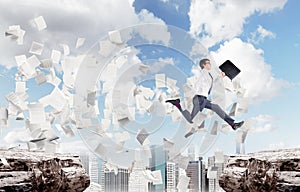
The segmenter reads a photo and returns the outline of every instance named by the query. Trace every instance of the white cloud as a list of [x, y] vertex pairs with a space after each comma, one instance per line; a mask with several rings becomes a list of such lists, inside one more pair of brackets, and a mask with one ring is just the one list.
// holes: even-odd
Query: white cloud
[[[55, 0], [51, 1], [41, 0], [31, 0], [24, 2], [19, 1], [15, 2], [4, 0], [0, 2], [0, 10], [1, 14], [0, 21], [1, 25], [0, 30], [4, 33], [10, 25], [20, 25], [26, 32], [24, 39], [24, 45], [18, 46], [15, 42], [11, 42], [9, 38], [4, 37], [4, 35], [0, 35], [0, 49], [1, 53], [0, 58], [0, 64], [9, 68], [16, 65], [13, 56], [28, 53], [32, 41], [37, 41], [45, 44], [45, 49], [42, 56], [48, 58], [52, 49], [63, 50], [58, 44], [63, 43], [70, 45], [71, 54], [78, 51], [75, 47], [78, 36], [86, 38], [85, 44], [80, 50], [87, 49], [103, 37], [106, 36], [108, 31], [119, 29], [143, 23], [159, 23], [165, 25], [161, 19], [156, 18], [153, 14], [146, 11], [136, 14], [131, 0], [121, 1], [117, 0], [107, 1], [103, 1], [91, 0], [87, 2], [83, 0], [75, 0], [65, 1]], [[43, 31], [39, 31], [32, 25], [32, 20], [40, 15], [43, 16], [47, 24], [47, 28]]]
[[278, 120], [278, 118], [276, 118], [270, 115], [263, 115], [261, 114], [257, 116], [253, 118], [252, 118], [256, 123], [261, 124], [268, 122], [273, 122]]
[[261, 127], [256, 127], [254, 131], [255, 133], [270, 132], [275, 130], [279, 128], [278, 127], [271, 124], [272, 123], [268, 123], [263, 126]]
[[274, 125], [279, 119], [270, 115], [262, 114], [259, 115], [250, 119], [254, 120], [253, 121], [255, 125], [254, 133], [270, 132], [275, 130], [278, 129], [278, 126]]
[[269, 31], [261, 26], [262, 25], [259, 25], [256, 31], [252, 33], [251, 34], [251, 39], [250, 37], [249, 42], [251, 42], [255, 44], [257, 44], [263, 41], [264, 39], [268, 37], [272, 39], [276, 37], [276, 34], [272, 33], [274, 32]]
[[242, 72], [235, 78], [240, 78], [242, 87], [246, 88], [246, 96], [256, 101], [260, 101], [267, 100], [273, 97], [279, 93], [281, 89], [289, 85], [288, 81], [276, 79], [272, 73], [271, 69], [271, 65], [267, 64], [264, 59], [263, 55], [263, 51], [260, 49], [256, 49], [252, 44], [244, 42], [238, 38], [234, 38], [233, 40], [227, 41], [215, 52], [211, 52], [212, 57], [216, 62], [219, 65], [228, 59], [232, 61]]
[[239, 35], [243, 32], [243, 26], [246, 22], [246, 19], [253, 14], [257, 12], [262, 14], [272, 12], [275, 10], [282, 9], [285, 4], [288, 0], [282, 0], [262, 1], [258, 0], [248, 1], [242, 1], [230, 0], [226, 1], [214, 0], [192, 0], [190, 7], [189, 15], [191, 24], [190, 27], [190, 32], [196, 36], [201, 35], [202, 42], [205, 46], [210, 47], [224, 40], [229, 40]]
[[276, 150], [285, 148], [289, 148], [288, 147], [284, 142], [281, 141], [278, 143], [269, 144], [268, 148], [271, 150]]

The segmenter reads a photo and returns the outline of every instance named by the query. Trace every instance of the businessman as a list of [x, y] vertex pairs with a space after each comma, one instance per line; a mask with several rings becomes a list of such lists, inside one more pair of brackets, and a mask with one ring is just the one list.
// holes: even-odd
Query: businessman
[[[197, 114], [200, 110], [200, 112], [205, 108], [209, 109], [217, 113], [219, 117], [223, 119], [225, 121], [231, 126], [233, 130], [236, 130], [241, 127], [244, 123], [244, 121], [239, 122], [235, 122], [235, 120], [233, 119], [221, 109], [219, 105], [212, 103], [208, 98], [213, 86], [213, 78], [209, 71], [211, 70], [211, 64], [209, 59], [205, 58], [205, 59], [200, 60], [199, 65], [201, 69], [198, 72], [195, 76], [195, 83], [193, 87], [194, 87], [195, 95], [193, 98], [193, 108], [191, 114], [190, 112], [186, 110], [182, 110], [180, 103], [180, 99], [168, 100], [165, 102], [170, 103], [177, 107], [182, 114], [189, 123], [193, 123], [193, 119]], [[223, 77], [226, 75], [222, 71], [221, 76]]]

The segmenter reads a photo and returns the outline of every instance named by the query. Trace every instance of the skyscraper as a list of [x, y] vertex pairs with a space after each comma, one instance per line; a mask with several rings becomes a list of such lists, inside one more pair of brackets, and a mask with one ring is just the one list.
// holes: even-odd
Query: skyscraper
[[151, 147], [151, 157], [149, 163], [149, 167], [151, 171], [156, 171], [160, 170], [162, 178], [163, 183], [158, 185], [153, 185], [151, 182], [149, 186], [149, 191], [153, 191], [157, 192], [164, 191], [166, 187], [166, 153], [161, 146], [158, 146], [154, 145], [152, 146]]
[[224, 155], [222, 162], [220, 162], [217, 158], [217, 161], [215, 156], [211, 157], [208, 158], [208, 176], [207, 176], [209, 180], [209, 192], [225, 191], [219, 186], [219, 178], [222, 173], [223, 173], [224, 169], [225, 168], [227, 164], [228, 156]]
[[206, 191], [206, 173], [205, 166], [202, 160], [202, 157], [198, 157], [200, 158], [196, 161], [190, 161], [186, 170], [186, 174], [190, 179], [188, 187], [189, 191], [192, 192]]
[[176, 191], [176, 187], [178, 182], [178, 165], [177, 167], [176, 163], [171, 162], [167, 161], [166, 164], [166, 181], [165, 179], [166, 187], [166, 191], [168, 192], [172, 192]]
[[106, 192], [128, 192], [129, 190], [129, 170], [125, 168], [117, 168], [117, 170], [109, 170], [106, 165], [107, 164], [103, 163], [102, 168], [102, 190]]

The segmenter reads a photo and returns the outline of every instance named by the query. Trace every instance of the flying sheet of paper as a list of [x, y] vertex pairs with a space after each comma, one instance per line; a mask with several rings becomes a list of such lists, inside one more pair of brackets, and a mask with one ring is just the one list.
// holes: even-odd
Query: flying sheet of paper
[[47, 78], [45, 74], [43, 72], [39, 71], [37, 71], [37, 75], [35, 77], [36, 82], [39, 86], [40, 85], [44, 83], [47, 82]]
[[60, 44], [63, 48], [63, 52], [64, 56], [68, 56], [70, 53], [70, 49], [68, 45], [66, 44]]
[[174, 142], [171, 141], [165, 138], [163, 138], [163, 146], [164, 150], [169, 150], [174, 147]]
[[217, 179], [217, 169], [219, 168], [215, 167], [209, 167], [208, 169], [207, 178], [210, 179]]
[[146, 65], [142, 64], [140, 64], [139, 67], [139, 69], [142, 73], [146, 74], [146, 73], [149, 69], [150, 67]]
[[51, 58], [53, 63], [58, 64], [60, 60], [61, 56], [61, 52], [57, 50], [52, 50], [51, 54]]
[[99, 44], [100, 47], [99, 54], [103, 56], [104, 57], [108, 57], [111, 53], [115, 47], [115, 45], [109, 41], [107, 40], [103, 40], [105, 41], [100, 41]]
[[213, 126], [211, 129], [210, 134], [213, 135], [217, 135], [218, 121], [214, 121]]
[[52, 107], [58, 111], [61, 111], [66, 103], [66, 101], [65, 97], [59, 88], [55, 87], [51, 93], [51, 94], [44, 97], [39, 100], [39, 102], [44, 104], [45, 106], [48, 105], [52, 106]]
[[43, 123], [46, 122], [46, 117], [44, 108], [43, 104], [39, 103], [35, 103], [31, 104], [28, 104], [28, 107], [30, 119], [30, 123], [35, 124]]
[[35, 17], [34, 21], [38, 30], [40, 31], [46, 29], [47, 27], [47, 25], [43, 17], [44, 16], [40, 16], [36, 18]]
[[155, 76], [156, 88], [162, 88], [166, 87], [165, 76], [165, 74], [156, 74]]
[[130, 136], [128, 132], [126, 131], [122, 131], [124, 132], [118, 132], [114, 134], [114, 135], [116, 139], [117, 143], [121, 143], [126, 141], [130, 139]]
[[19, 56], [15, 56], [15, 59], [18, 67], [25, 63], [26, 63], [27, 60], [26, 55], [17, 55]]
[[215, 163], [224, 163], [225, 159], [224, 156], [224, 152], [222, 151], [217, 151], [213, 152], [215, 153]]
[[221, 129], [220, 127], [220, 131], [224, 133], [224, 134], [228, 134], [232, 129], [230, 125], [226, 124], [222, 124]]
[[181, 175], [179, 178], [179, 181], [176, 188], [178, 189], [178, 192], [184, 192], [188, 191], [188, 187], [190, 179], [190, 178], [185, 175]]
[[128, 56], [126, 55], [122, 55], [120, 56], [116, 59], [115, 60], [115, 65], [120, 69], [128, 60]]
[[144, 142], [149, 135], [149, 134], [144, 128], [140, 130], [137, 135], [136, 138], [142, 146]]
[[76, 48], [77, 48], [81, 47], [84, 43], [85, 42], [85, 38], [80, 37], [79, 39], [78, 37], [76, 44]]
[[99, 143], [95, 149], [94, 151], [96, 151], [94, 152], [101, 156], [104, 160], [106, 159], [107, 149], [103, 144]]
[[237, 103], [234, 103], [231, 108], [230, 113], [229, 111], [229, 116], [236, 116], [237, 107]]
[[53, 63], [52, 59], [43, 59], [45, 60], [41, 60], [41, 62], [40, 67], [43, 68], [49, 68], [53, 67]]
[[163, 184], [161, 170], [155, 170], [157, 171], [152, 171], [151, 174], [153, 177], [153, 185], [158, 185]]
[[109, 40], [113, 43], [118, 44], [122, 44], [123, 42], [120, 32], [121, 31], [116, 30], [108, 32], [109, 38]]
[[29, 52], [30, 53], [38, 55], [41, 55], [43, 51], [44, 46], [45, 45], [34, 41], [33, 41], [30, 49]]
[[16, 81], [15, 84], [16, 82], [15, 93], [17, 94], [21, 93], [25, 93], [27, 89], [26, 88], [26, 82], [24, 81]]
[[87, 95], [87, 105], [90, 106], [94, 106], [95, 105], [96, 95], [96, 91], [90, 91], [92, 92], [89, 91]]

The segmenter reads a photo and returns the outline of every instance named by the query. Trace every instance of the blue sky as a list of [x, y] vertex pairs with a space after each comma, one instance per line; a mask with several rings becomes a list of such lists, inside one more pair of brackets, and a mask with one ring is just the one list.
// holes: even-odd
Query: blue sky
[[[0, 77], [1, 90], [0, 95], [0, 106], [7, 106], [5, 95], [14, 90], [14, 76], [17, 70], [14, 56], [25, 53], [29, 56], [28, 52], [32, 40], [45, 43], [47, 48], [41, 57], [46, 57], [52, 49], [62, 50], [58, 43], [65, 43], [70, 46], [71, 54], [75, 55], [83, 53], [93, 46], [95, 42], [109, 31], [144, 23], [158, 23], [164, 25], [172, 25], [182, 29], [196, 38], [205, 46], [216, 63], [220, 63], [227, 58], [235, 62], [243, 72], [240, 76], [242, 83], [248, 91], [248, 95], [252, 100], [248, 113], [244, 114], [242, 118], [251, 118], [257, 120], [253, 132], [248, 134], [246, 141], [246, 152], [251, 152], [268, 149], [300, 147], [298, 115], [300, 111], [300, 103], [298, 99], [300, 95], [299, 65], [300, 61], [299, 55], [300, 49], [300, 26], [298, 21], [300, 2], [295, 0], [277, 0], [265, 2], [258, 1], [249, 1], [243, 4], [229, 0], [224, 2], [203, 0], [186, 1], [174, 0], [140, 0], [120, 1], [116, 0], [107, 2], [93, 0], [88, 2], [80, 0], [75, 0], [71, 3], [56, 0], [52, 2], [32, 0], [14, 3], [4, 0], [0, 2], [1, 15], [0, 20], [3, 24], [0, 28], [3, 35], [9, 26], [19, 24], [21, 28], [26, 30], [24, 45], [18, 46], [6, 37], [1, 36]], [[216, 143], [210, 151], [223, 150], [227, 153], [235, 153], [235, 133], [231, 132], [227, 135], [220, 133]], [[45, 85], [37, 86], [32, 78], [28, 83], [29, 102], [33, 102], [52, 91], [53, 85]], [[38, 32], [34, 27], [31, 20], [39, 15], [43, 15], [48, 25], [46, 31]], [[75, 44], [78, 37], [85, 37], [86, 41], [83, 47], [75, 49]], [[10, 126], [22, 126], [11, 120]], [[174, 58], [174, 62], [180, 62], [179, 58]], [[59, 78], [62, 74], [57, 66]], [[8, 130], [5, 130], [2, 136], [3, 139]], [[11, 7], [13, 11], [8, 11], [7, 7]], [[164, 57], [162, 54], [156, 57]]]

